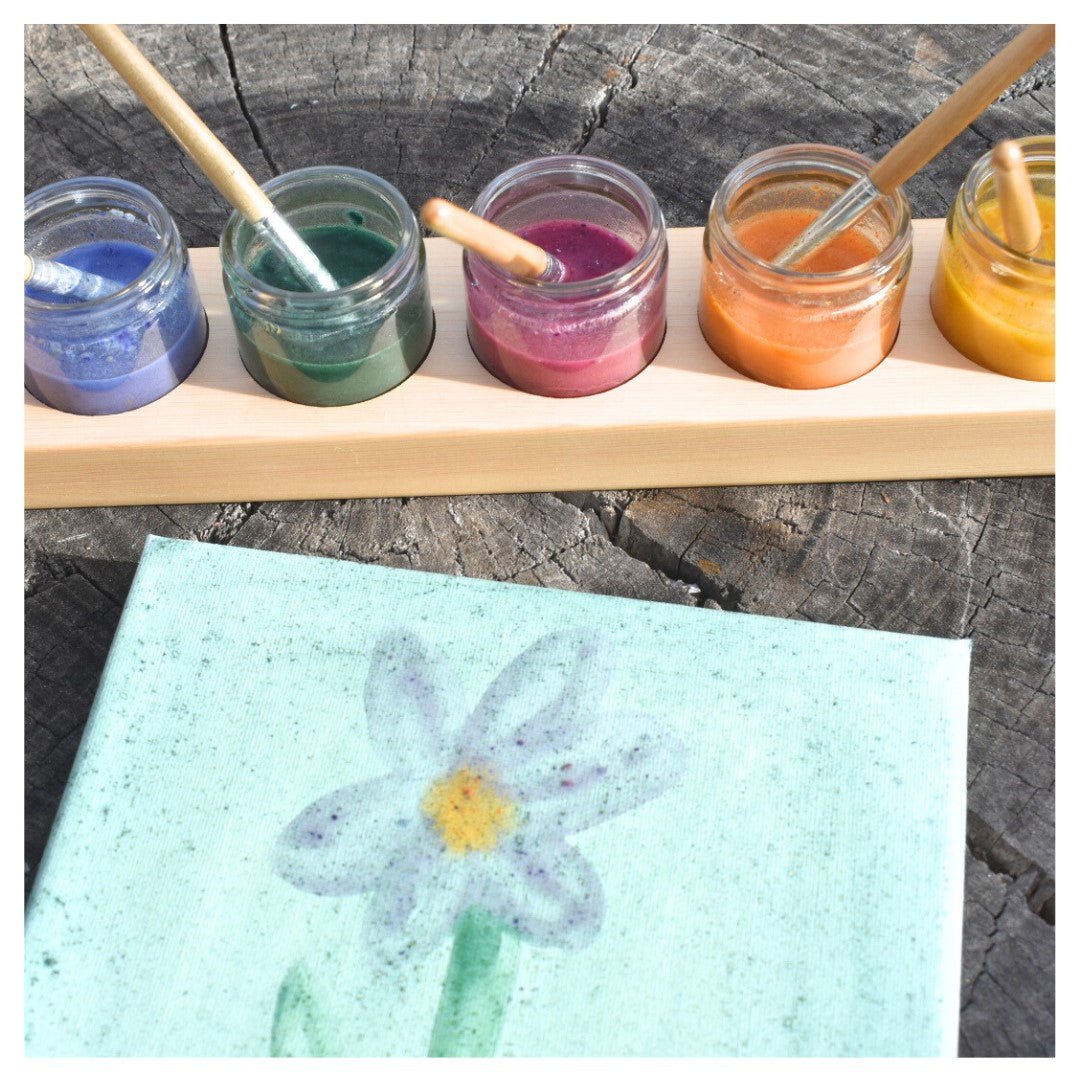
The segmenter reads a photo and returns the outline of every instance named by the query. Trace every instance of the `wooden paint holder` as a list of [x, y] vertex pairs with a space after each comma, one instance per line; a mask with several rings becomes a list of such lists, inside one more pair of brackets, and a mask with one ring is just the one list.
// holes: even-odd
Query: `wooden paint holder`
[[466, 339], [461, 249], [446, 239], [425, 240], [437, 330], [432, 350], [417, 372], [396, 389], [367, 402], [330, 409], [299, 405], [274, 396], [253, 382], [239, 359], [216, 247], [191, 250], [192, 263], [211, 327], [206, 353], [187, 381], [161, 399], [130, 413], [83, 417], [53, 410], [25, 393], [25, 505], [29, 507], [226, 502], [421, 495], [1053, 474], [1055, 384], [1012, 379], [977, 367], [952, 348], [936, 329], [927, 300], [944, 222], [936, 219], [914, 221], [914, 260], [897, 340], [888, 358], [871, 373], [843, 386], [820, 390], [784, 390], [752, 381], [727, 367], [708, 348], [697, 325], [696, 310], [702, 251], [701, 228], [669, 229], [668, 331], [663, 347], [648, 369], [621, 387], [590, 397], [553, 400], [516, 391], [491, 377], [474, 357]]

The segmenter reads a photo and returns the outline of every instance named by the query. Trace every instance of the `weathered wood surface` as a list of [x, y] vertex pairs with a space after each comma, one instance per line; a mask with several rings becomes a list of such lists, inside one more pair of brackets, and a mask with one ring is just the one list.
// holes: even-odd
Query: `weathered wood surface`
[[[1054, 1053], [1054, 481], [1050, 478], [740, 488], [33, 511], [26, 514], [26, 851], [28, 888], [44, 846], [142, 543], [148, 533], [857, 626], [974, 639], [969, 745], [968, 872], [958, 1048], [965, 1055], [1048, 1055]], [[131, 35], [258, 179], [319, 162], [363, 166], [392, 180], [414, 206], [436, 193], [468, 204], [484, 183], [509, 165], [540, 154], [584, 150], [625, 163], [651, 184], [671, 225], [701, 225], [714, 189], [727, 170], [750, 153], [786, 141], [845, 144], [876, 158], [1014, 33], [1017, 27], [719, 27], [661, 26], [457, 27], [273, 27], [245, 26], [129, 27]], [[30, 26], [25, 30], [26, 190], [65, 177], [98, 173], [128, 177], [161, 195], [190, 246], [216, 244], [228, 208], [76, 30], [70, 27]], [[906, 187], [916, 217], [943, 216], [970, 162], [998, 139], [1054, 130], [1054, 61], [1051, 53]]]

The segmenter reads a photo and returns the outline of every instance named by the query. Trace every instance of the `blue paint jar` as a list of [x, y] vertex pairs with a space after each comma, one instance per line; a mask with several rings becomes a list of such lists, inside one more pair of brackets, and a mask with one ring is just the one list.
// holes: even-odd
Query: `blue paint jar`
[[204, 351], [209, 327], [184, 246], [175, 225], [160, 201], [145, 188], [117, 178], [87, 177], [61, 181], [31, 193], [24, 202], [24, 243], [26, 253], [36, 260], [49, 260], [117, 281], [119, 290], [87, 301], [24, 287], [24, 379], [27, 389], [43, 403], [67, 412], [94, 415], [127, 412], [164, 396], [190, 374]]

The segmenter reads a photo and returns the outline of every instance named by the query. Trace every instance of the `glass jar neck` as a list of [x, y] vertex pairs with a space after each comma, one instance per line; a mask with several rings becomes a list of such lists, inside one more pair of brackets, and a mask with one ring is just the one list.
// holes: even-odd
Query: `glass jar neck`
[[564, 205], [567, 220], [575, 220], [574, 206], [609, 204], [632, 216], [641, 238], [632, 257], [626, 264], [598, 277], [572, 282], [554, 282], [523, 279], [469, 250], [463, 255], [466, 275], [479, 275], [501, 290], [508, 290], [524, 301], [567, 303], [601, 298], [614, 299], [655, 275], [667, 259], [666, 231], [662, 212], [653, 193], [635, 174], [617, 164], [602, 159], [576, 155], [559, 155], [527, 161], [499, 175], [481, 191], [470, 211], [514, 232], [525, 226], [555, 220]]
[[378, 270], [340, 289], [326, 292], [302, 292], [277, 287], [257, 277], [251, 269], [255, 251], [266, 244], [264, 232], [234, 211], [229, 218], [220, 243], [223, 270], [230, 284], [246, 305], [271, 318], [284, 316], [295, 321], [314, 322], [338, 315], [354, 317], [358, 311], [371, 312], [373, 318], [397, 305], [423, 267], [424, 253], [416, 217], [398, 190], [377, 175], [349, 167], [317, 166], [284, 174], [261, 186], [276, 207], [301, 232], [306, 224], [317, 223], [321, 217], [340, 218], [340, 224], [367, 228], [366, 219], [379, 217], [379, 235], [394, 245], [394, 252]]
[[873, 164], [868, 158], [842, 148], [819, 144], [795, 144], [766, 150], [746, 159], [727, 175], [712, 199], [705, 237], [706, 257], [713, 249], [762, 286], [784, 290], [845, 291], [855, 287], [873, 286], [874, 280], [894, 273], [899, 262], [910, 256], [912, 230], [908, 202], [901, 189], [879, 201], [864, 217], [873, 219], [885, 238], [876, 255], [868, 261], [835, 272], [815, 273], [775, 265], [741, 244], [736, 232], [737, 213], [757, 195], [775, 192], [779, 197], [787, 188], [791, 194], [776, 200], [776, 209], [795, 208], [793, 194], [798, 187], [815, 204], [809, 207], [820, 212], [869, 171]]
[[[31, 256], [51, 257], [58, 250], [66, 250], [96, 240], [124, 240], [152, 251], [152, 259], [138, 275], [113, 294], [89, 300], [52, 302], [25, 296], [25, 309], [37, 318], [62, 321], [66, 325], [85, 320], [102, 325], [127, 318], [132, 306], [138, 304], [149, 314], [155, 304], [168, 302], [165, 295], [185, 271], [187, 254], [175, 225], [162, 203], [146, 188], [112, 177], [88, 177], [62, 181], [33, 192], [24, 202], [24, 247]], [[103, 224], [116, 223], [115, 236]]]

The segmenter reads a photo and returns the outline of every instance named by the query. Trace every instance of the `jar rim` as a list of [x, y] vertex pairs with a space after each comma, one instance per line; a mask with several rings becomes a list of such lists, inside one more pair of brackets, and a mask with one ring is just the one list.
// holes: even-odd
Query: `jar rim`
[[237, 234], [240, 228], [249, 224], [236, 209], [228, 217], [219, 245], [220, 257], [227, 272], [239, 280], [249, 292], [295, 308], [323, 305], [329, 300], [378, 303], [415, 260], [420, 240], [419, 228], [413, 211], [397, 188], [376, 174], [349, 166], [317, 165], [285, 172], [259, 186], [271, 198], [282, 189], [304, 181], [337, 177], [356, 182], [382, 199], [394, 212], [401, 227], [401, 237], [396, 241], [394, 254], [373, 273], [339, 289], [314, 292], [283, 289], [266, 282], [252, 274], [236, 249]]
[[24, 198], [24, 224], [33, 215], [50, 211], [56, 204], [75, 193], [87, 196], [73, 201], [71, 209], [93, 204], [93, 200], [121, 194], [144, 211], [148, 222], [159, 235], [152, 259], [138, 275], [116, 292], [106, 296], [82, 300], [51, 302], [24, 295], [24, 303], [39, 314], [68, 316], [109, 313], [147, 295], [159, 284], [166, 274], [173, 245], [183, 250], [176, 226], [164, 205], [152, 192], [138, 184], [120, 178], [104, 176], [85, 176], [56, 181], [32, 192]]
[[503, 284], [539, 299], [582, 300], [601, 295], [608, 297], [617, 295], [631, 287], [656, 257], [657, 250], [666, 244], [666, 232], [663, 214], [655, 195], [642, 179], [625, 167], [609, 160], [586, 155], [564, 154], [530, 159], [500, 173], [483, 188], [471, 207], [471, 212], [486, 219], [496, 198], [522, 181], [548, 177], [583, 178], [593, 175], [612, 183], [628, 195], [641, 214], [646, 231], [646, 239], [627, 262], [603, 275], [574, 282], [545, 281], [518, 277], [502, 267], [475, 253], [465, 250], [463, 257], [466, 274], [473, 258]]
[[912, 230], [909, 204], [901, 186], [879, 201], [891, 206], [896, 219], [896, 227], [888, 243], [869, 260], [840, 270], [818, 273], [779, 266], [757, 255], [739, 242], [724, 210], [748, 183], [771, 175], [781, 176], [798, 163], [833, 177], [857, 182], [869, 173], [875, 163], [866, 156], [843, 147], [813, 143], [795, 143], [766, 149], [744, 159], [727, 174], [714, 195], [709, 211], [708, 230], [715, 243], [722, 239], [731, 254], [759, 273], [772, 276], [786, 286], [813, 287], [844, 286], [890, 272], [895, 263], [911, 245]]
[[[959, 197], [966, 216], [981, 238], [991, 245], [996, 252], [1023, 265], [1052, 269], [1056, 266], [1055, 260], [1041, 258], [1035, 255], [1017, 250], [991, 230], [979, 212], [977, 199], [980, 188], [992, 174], [992, 148], [978, 158], [969, 170], [961, 187]], [[1022, 137], [1012, 141], [1017, 142], [1024, 154], [1025, 165], [1029, 160], [1055, 161], [1055, 135], [1049, 134]]]

